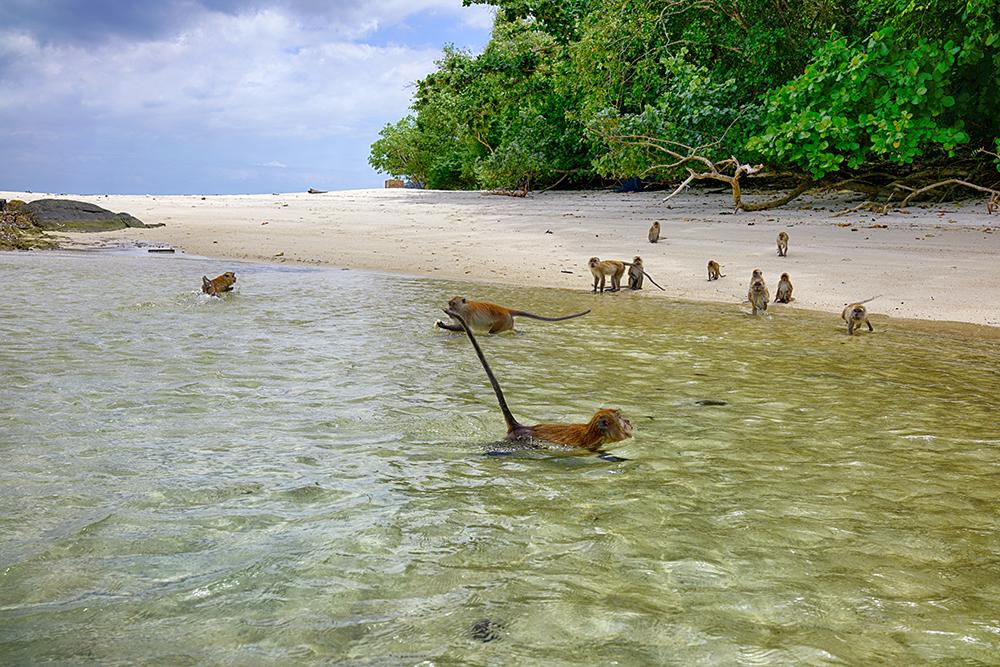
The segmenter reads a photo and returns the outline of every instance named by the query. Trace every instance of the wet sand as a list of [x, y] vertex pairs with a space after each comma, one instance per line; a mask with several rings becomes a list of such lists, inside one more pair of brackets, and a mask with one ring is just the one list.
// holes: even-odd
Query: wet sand
[[[845, 195], [800, 199], [778, 210], [733, 214], [729, 193], [688, 192], [662, 203], [664, 193], [548, 192], [522, 199], [467, 192], [374, 189], [311, 194], [173, 196], [153, 195], [58, 195], [92, 202], [111, 210], [128, 212], [147, 223], [165, 223], [164, 227], [91, 234], [66, 234], [67, 243], [86, 246], [141, 242], [170, 244], [187, 253], [219, 258], [219, 273], [227, 269], [225, 259], [293, 262], [431, 276], [482, 283], [562, 287], [590, 291], [593, 283], [585, 262], [591, 256], [630, 261], [634, 255], [642, 255], [647, 272], [666, 289], [663, 293], [648, 283], [640, 298], [667, 298], [740, 304], [745, 298], [751, 270], [761, 267], [773, 297], [780, 273], [788, 272], [794, 285], [794, 302], [773, 308], [820, 310], [837, 316], [845, 303], [882, 295], [868, 307], [876, 315], [1000, 326], [1000, 216], [987, 214], [982, 199], [913, 208], [883, 216], [865, 212], [834, 216], [861, 201]], [[709, 258], [721, 262], [726, 277], [709, 283], [705, 266]], [[788, 257], [776, 254], [776, 235], [784, 229], [790, 236]], [[0, 198], [31, 200], [54, 195], [0, 191]], [[655, 219], [662, 224], [660, 243], [647, 243], [647, 229]]]

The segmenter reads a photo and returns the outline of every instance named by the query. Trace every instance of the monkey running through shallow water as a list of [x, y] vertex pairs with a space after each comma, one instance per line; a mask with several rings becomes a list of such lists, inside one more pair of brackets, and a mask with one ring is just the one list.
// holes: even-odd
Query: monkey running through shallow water
[[[514, 316], [526, 317], [542, 321], [553, 322], [562, 321], [583, 316], [591, 312], [591, 309], [565, 316], [557, 317], [545, 317], [524, 311], [507, 308], [494, 303], [469, 300], [461, 296], [456, 296], [449, 300], [447, 309], [459, 313], [472, 328], [491, 333], [498, 333], [514, 329]], [[458, 324], [447, 324], [438, 319], [435, 326], [451, 331], [460, 332], [464, 329]]]
[[[469, 326], [458, 312], [450, 310], [443, 311], [460, 323], [469, 338], [495, 393], [507, 426], [506, 440], [518, 442], [537, 440], [584, 449], [602, 455], [601, 445], [620, 441], [631, 437], [634, 429], [630, 421], [622, 415], [619, 409], [598, 409], [587, 424], [564, 424], [546, 423], [529, 426], [523, 425], [516, 420], [510, 410], [498, 382]], [[614, 460], [618, 457], [610, 457], [606, 460]]]

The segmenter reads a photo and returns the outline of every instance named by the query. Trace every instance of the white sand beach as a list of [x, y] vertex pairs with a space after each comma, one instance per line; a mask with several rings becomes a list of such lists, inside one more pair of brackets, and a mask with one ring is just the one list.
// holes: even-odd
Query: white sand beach
[[[590, 292], [592, 281], [586, 263], [590, 256], [628, 261], [640, 254], [650, 275], [667, 290], [662, 292], [647, 283], [643, 297], [739, 303], [745, 299], [751, 270], [760, 267], [773, 294], [780, 273], [790, 273], [796, 299], [787, 307], [839, 313], [844, 304], [882, 294], [870, 307], [872, 314], [1000, 326], [1000, 216], [987, 214], [983, 199], [916, 207], [882, 216], [866, 212], [834, 216], [859, 201], [845, 196], [819, 199], [802, 198], [783, 208], [755, 213], [733, 213], [729, 193], [686, 192], [663, 204], [664, 193], [550, 192], [517, 198], [470, 192], [371, 189], [313, 194], [146, 196], [118, 195], [58, 195], [0, 191], [0, 198], [31, 200], [53, 196], [84, 200], [164, 227], [67, 236], [72, 243], [86, 245], [144, 242], [169, 244], [188, 253], [219, 258], [219, 272], [227, 270], [225, 259], [291, 262], [394, 272], [483, 283], [561, 287]], [[705, 264], [710, 258], [721, 262], [725, 279], [708, 282]], [[790, 236], [788, 257], [777, 256], [775, 237], [784, 229]], [[654, 245], [647, 242], [647, 229], [655, 219], [662, 223], [661, 241]]]

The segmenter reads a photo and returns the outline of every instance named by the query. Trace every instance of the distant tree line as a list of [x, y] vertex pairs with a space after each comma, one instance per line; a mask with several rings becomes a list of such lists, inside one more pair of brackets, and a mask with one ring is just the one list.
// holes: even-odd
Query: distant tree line
[[418, 82], [410, 115], [384, 128], [371, 148], [370, 162], [377, 170], [436, 188], [520, 190], [590, 186], [631, 177], [665, 183], [713, 178], [738, 185], [743, 178], [784, 177], [803, 191], [815, 187], [849, 187], [882, 199], [900, 199], [942, 179], [996, 192], [1000, 146], [1000, 14], [995, 0], [492, 0], [498, 10], [490, 42], [480, 56], [446, 46], [437, 70]]

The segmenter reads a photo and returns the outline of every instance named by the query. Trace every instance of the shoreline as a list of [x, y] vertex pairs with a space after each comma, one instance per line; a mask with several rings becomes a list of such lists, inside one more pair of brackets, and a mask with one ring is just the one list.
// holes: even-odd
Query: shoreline
[[[620, 194], [607, 191], [547, 192], [523, 199], [468, 192], [373, 189], [316, 194], [136, 196], [132, 195], [54, 196], [81, 200], [165, 226], [150, 229], [132, 228], [111, 232], [59, 234], [66, 249], [135, 243], [165, 243], [190, 254], [213, 258], [360, 269], [494, 285], [555, 287], [590, 292], [593, 283], [585, 262], [592, 255], [629, 261], [636, 254], [643, 256], [646, 270], [666, 291], [649, 286], [635, 297], [737, 305], [745, 300], [751, 269], [761, 267], [773, 296], [780, 272], [790, 272], [796, 300], [780, 309], [814, 311], [839, 317], [844, 304], [882, 294], [869, 310], [875, 316], [1000, 327], [1000, 216], [989, 216], [978, 199], [880, 215], [864, 212], [833, 216], [857, 203], [856, 197], [803, 198], [777, 210], [733, 214], [729, 193], [687, 192], [664, 204], [662, 192]], [[704, 267], [709, 258], [721, 262], [726, 277], [709, 283]], [[787, 258], [777, 257], [775, 239], [779, 230], [791, 235]], [[661, 222], [661, 242], [650, 245], [645, 234], [653, 219]], [[55, 195], [0, 191], [0, 198], [31, 200]]]

